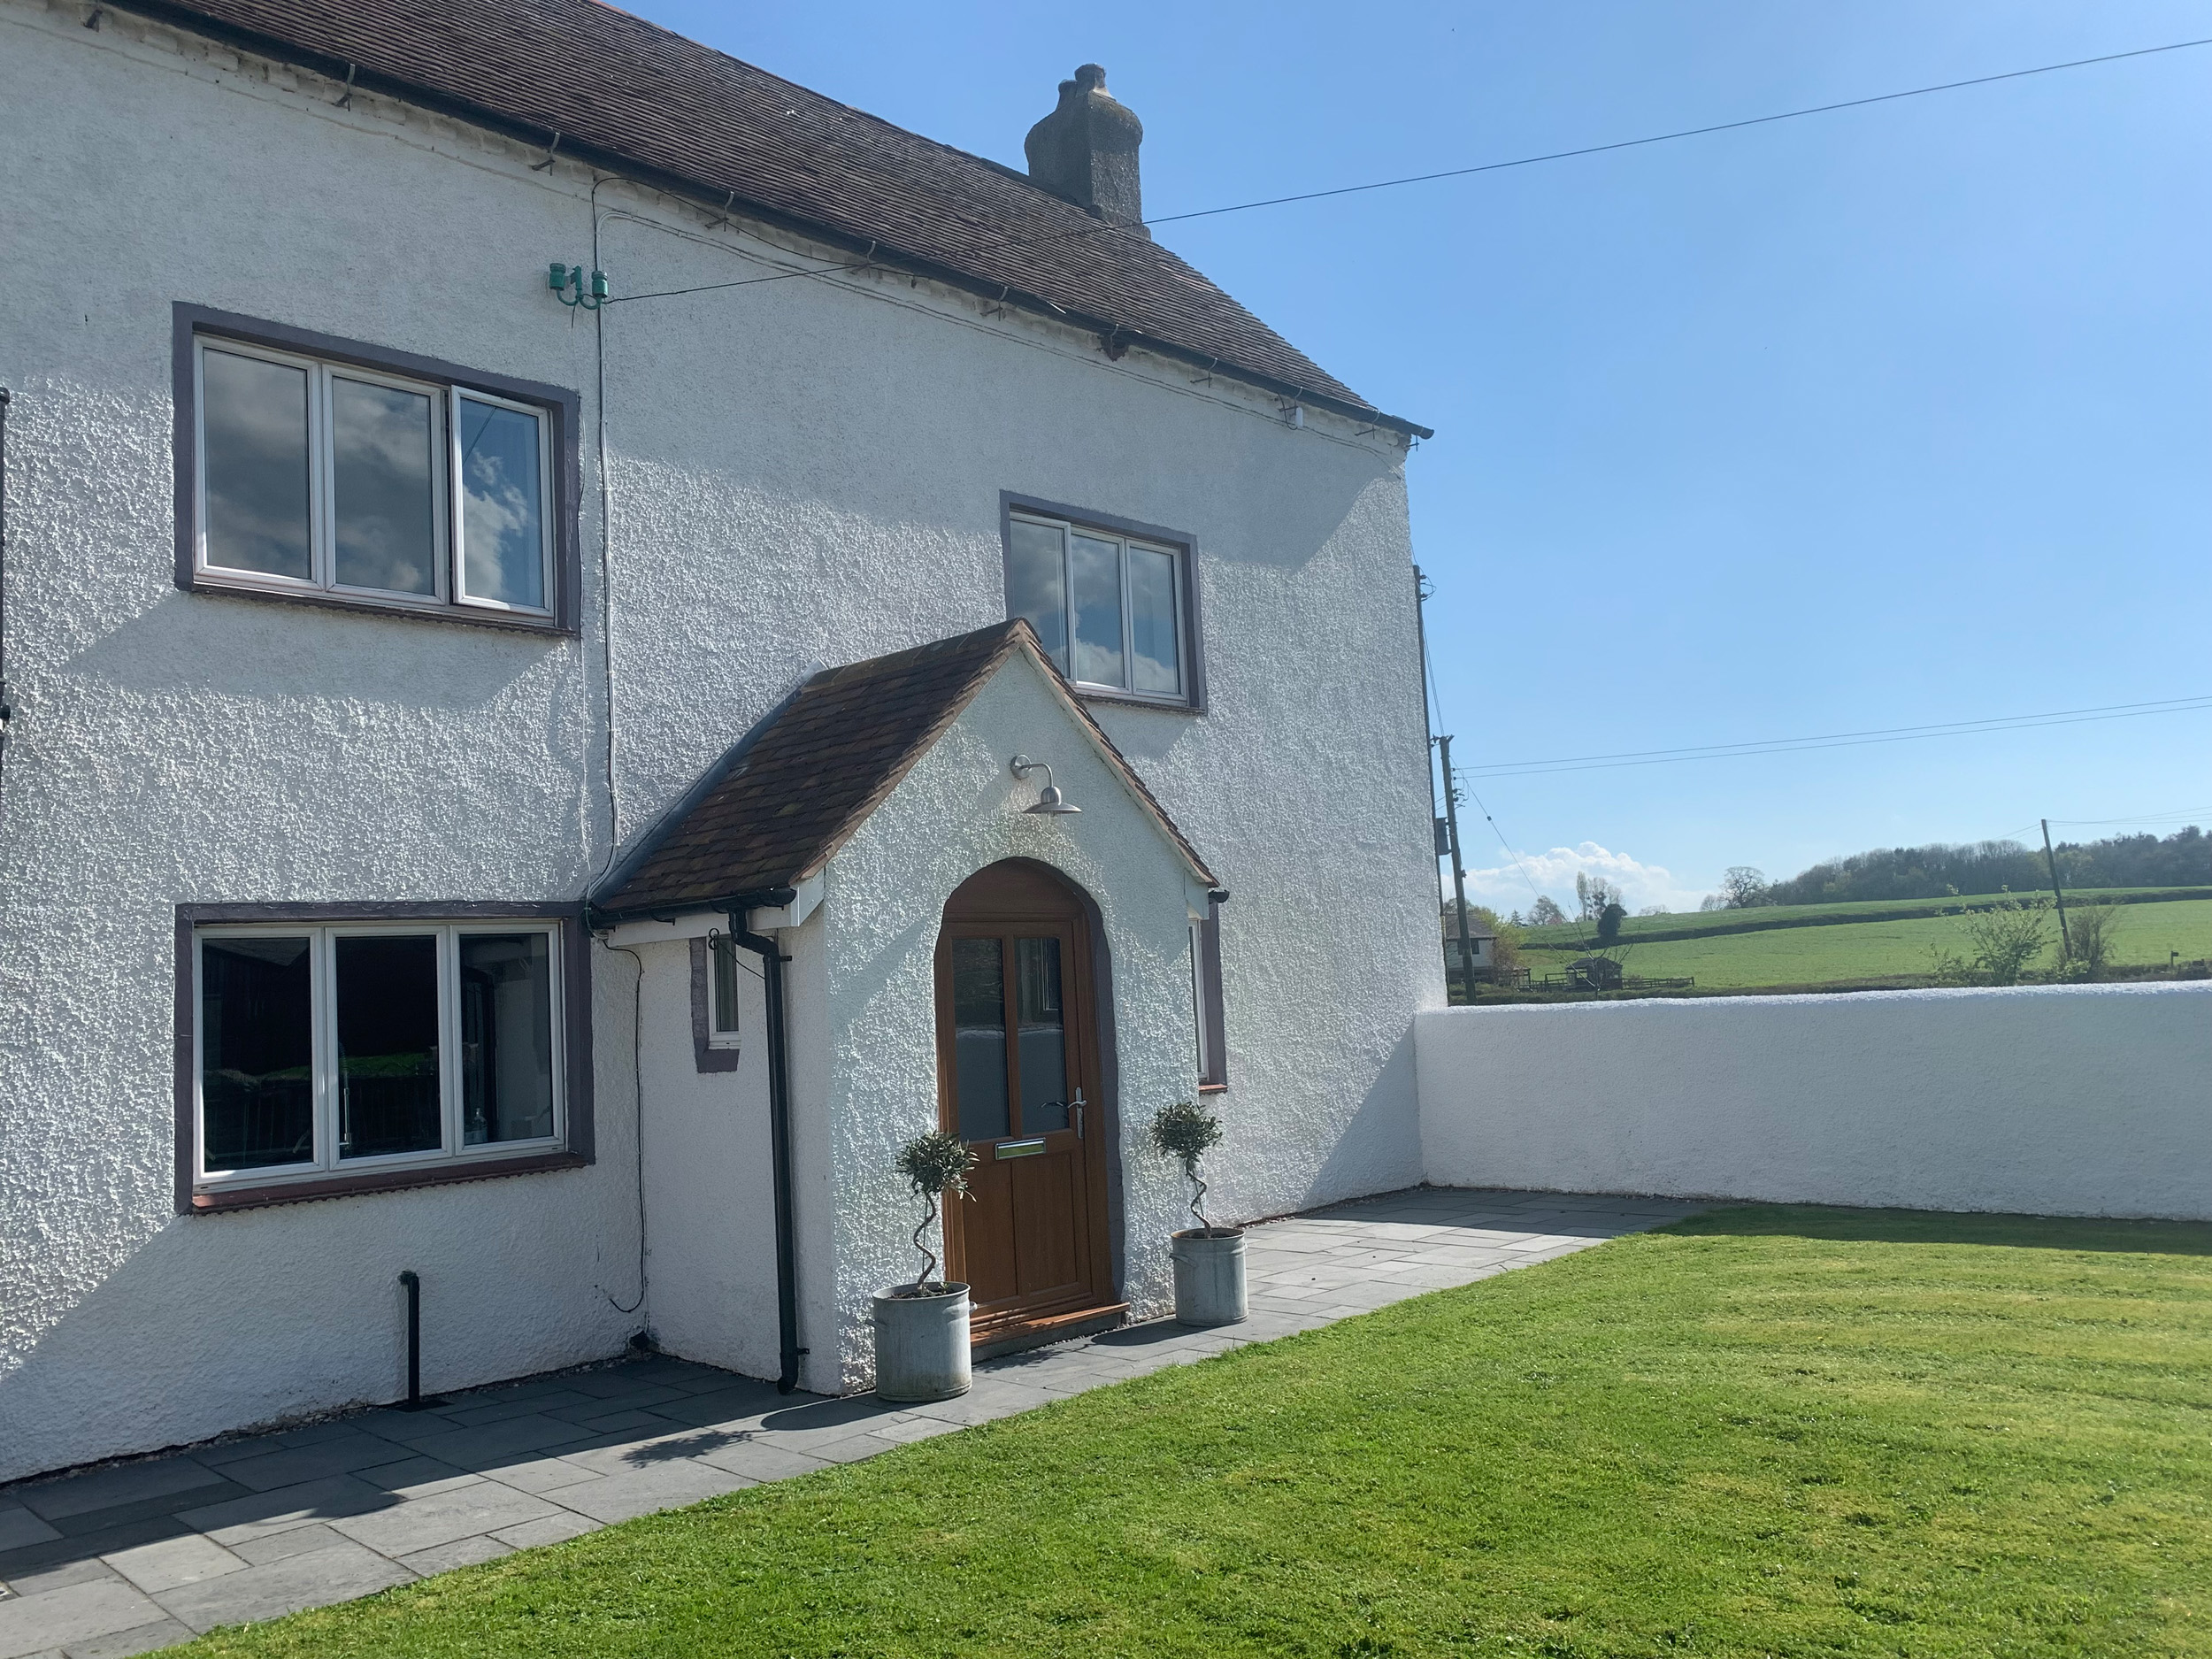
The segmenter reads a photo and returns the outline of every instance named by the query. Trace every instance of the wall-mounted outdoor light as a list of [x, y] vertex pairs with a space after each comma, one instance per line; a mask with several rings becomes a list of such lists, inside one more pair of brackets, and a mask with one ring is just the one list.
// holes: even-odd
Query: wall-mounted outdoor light
[[589, 274], [589, 293], [586, 292], [586, 273], [580, 265], [571, 267], [558, 261], [549, 265], [548, 278], [549, 287], [565, 305], [595, 311], [607, 303], [611, 292], [609, 280], [604, 273], [595, 269]]
[[1082, 809], [1066, 802], [1053, 781], [1049, 764], [1030, 760], [1025, 756], [1016, 755], [1010, 764], [1011, 773], [1018, 779], [1024, 779], [1032, 772], [1041, 770], [1046, 773], [1046, 782], [1036, 803], [1023, 810], [1028, 814], [1057, 816], [1080, 813]]

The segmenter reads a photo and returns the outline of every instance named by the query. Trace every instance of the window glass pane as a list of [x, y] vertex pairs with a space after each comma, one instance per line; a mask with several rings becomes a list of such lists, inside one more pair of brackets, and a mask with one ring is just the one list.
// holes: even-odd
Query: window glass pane
[[1068, 672], [1064, 583], [1061, 529], [1013, 518], [1010, 523], [1008, 581], [1009, 616], [1026, 618], [1036, 630], [1044, 651], [1064, 673]]
[[1133, 546], [1129, 548], [1133, 689], [1161, 695], [1181, 695], [1182, 685], [1177, 632], [1177, 559], [1171, 554]]
[[554, 1133], [551, 939], [546, 933], [462, 935], [459, 943], [464, 1144], [471, 1145], [549, 1138]]
[[1055, 938], [1023, 938], [1016, 941], [1019, 1070], [1021, 1095], [1021, 1133], [1032, 1135], [1067, 1128], [1070, 1094], [1064, 1012], [1063, 1009], [1060, 941]]
[[425, 595], [434, 593], [434, 400], [430, 396], [335, 376], [330, 380], [335, 538], [335, 580], [340, 585]]
[[342, 937], [334, 941], [340, 1156], [355, 1158], [437, 1149], [442, 1145], [438, 1041], [437, 941], [434, 935]]
[[308, 373], [302, 368], [207, 349], [201, 357], [206, 557], [211, 565], [308, 580], [312, 574], [309, 511]]
[[311, 1162], [313, 1156], [312, 1001], [310, 941], [306, 938], [210, 938], [201, 941], [200, 1008], [202, 1120], [204, 1165], [211, 1172]]
[[1074, 608], [1074, 669], [1071, 677], [1075, 680], [1118, 687], [1127, 685], [1123, 664], [1122, 588], [1119, 545], [1071, 532], [1070, 538]]
[[538, 417], [464, 397], [459, 400], [464, 589], [468, 595], [518, 606], [545, 608], [542, 499]]
[[957, 1133], [964, 1141], [993, 1141], [1009, 1135], [1008, 1045], [1005, 1025], [1002, 945], [998, 939], [956, 939], [951, 941]]
[[716, 1036], [733, 1036], [739, 1032], [738, 972], [736, 947], [726, 938], [713, 941], [712, 965], [711, 1032]]

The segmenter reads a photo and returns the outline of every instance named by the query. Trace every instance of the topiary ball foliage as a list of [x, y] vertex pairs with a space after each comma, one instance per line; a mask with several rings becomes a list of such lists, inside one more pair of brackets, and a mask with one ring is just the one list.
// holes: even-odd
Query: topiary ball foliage
[[1219, 1119], [1195, 1103], [1186, 1100], [1161, 1109], [1150, 1125], [1150, 1136], [1155, 1148], [1163, 1155], [1180, 1160], [1187, 1169], [1193, 1167], [1200, 1156], [1221, 1141], [1224, 1132]]
[[965, 1175], [975, 1163], [975, 1156], [956, 1133], [940, 1131], [919, 1135], [902, 1147], [896, 1160], [897, 1171], [907, 1179], [915, 1196], [934, 1201], [948, 1193], [963, 1194], [966, 1189]]

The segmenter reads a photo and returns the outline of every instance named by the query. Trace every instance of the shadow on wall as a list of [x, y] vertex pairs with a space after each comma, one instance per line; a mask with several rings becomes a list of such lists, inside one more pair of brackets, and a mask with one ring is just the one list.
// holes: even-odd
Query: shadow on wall
[[1413, 1031], [1409, 1024], [1377, 1071], [1357, 1110], [1339, 1129], [1335, 1143], [1295, 1207], [1308, 1209], [1348, 1199], [1393, 1191], [1420, 1184], [1423, 1175]]
[[2016, 1215], [1789, 1205], [1758, 1205], [1722, 1209], [1690, 1217], [1663, 1231], [1705, 1236], [1787, 1237], [1815, 1240], [1962, 1245], [2109, 1253], [2212, 1256], [2212, 1224], [2096, 1218], [2060, 1218]]
[[66, 660], [64, 670], [140, 694], [188, 693], [242, 697], [288, 695], [329, 695], [424, 709], [461, 710], [488, 709], [548, 657], [563, 655], [574, 642], [566, 635], [541, 635], [436, 620], [351, 614], [264, 600], [173, 591]]

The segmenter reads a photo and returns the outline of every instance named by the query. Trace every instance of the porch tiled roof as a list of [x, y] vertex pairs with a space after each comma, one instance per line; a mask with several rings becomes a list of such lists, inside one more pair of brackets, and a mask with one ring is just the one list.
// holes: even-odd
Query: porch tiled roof
[[[919, 136], [595, 0], [110, 0], [357, 83], [491, 125], [570, 155], [721, 207], [728, 204], [856, 250], [855, 255], [939, 276], [1005, 303], [1065, 319], [1118, 342], [1142, 341], [1197, 364], [1419, 436], [1427, 430], [1380, 412], [1148, 234], [1112, 227], [1010, 169]], [[709, 326], [722, 296], [678, 302]], [[1041, 115], [1051, 88], [1039, 85]]]
[[790, 887], [821, 870], [1010, 657], [1025, 652], [1037, 664], [1141, 803], [1209, 883], [1217, 884], [1202, 859], [1043, 655], [1027, 621], [1018, 618], [940, 641], [818, 673], [718, 764], [649, 839], [642, 850], [592, 902], [595, 912], [604, 917], [636, 917], [710, 910], [737, 896]]

